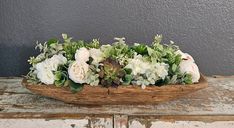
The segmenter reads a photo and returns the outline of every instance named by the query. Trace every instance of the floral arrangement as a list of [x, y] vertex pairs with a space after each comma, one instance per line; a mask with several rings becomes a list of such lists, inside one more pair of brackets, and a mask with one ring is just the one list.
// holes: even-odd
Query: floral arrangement
[[143, 89], [147, 86], [159, 86], [171, 84], [190, 84], [197, 83], [200, 78], [199, 70], [194, 61], [193, 57], [186, 53], [183, 53], [171, 40], [169, 45], [161, 45], [162, 35], [156, 35], [151, 45], [136, 43], [130, 46], [125, 43], [125, 38], [114, 38], [115, 42], [111, 45], [110, 44], [104, 45], [100, 45], [100, 42], [97, 38], [88, 43], [82, 40], [75, 41], [66, 34], [62, 34], [63, 42], [56, 39], [51, 39], [43, 44], [37, 43], [36, 49], [40, 49], [40, 53], [37, 57], [32, 57], [28, 60], [31, 65], [30, 72], [26, 75], [27, 82], [37, 84], [43, 84], [60, 87], [69, 87], [73, 93], [82, 90], [83, 86], [101, 86], [105, 87], [132, 86], [141, 86]]

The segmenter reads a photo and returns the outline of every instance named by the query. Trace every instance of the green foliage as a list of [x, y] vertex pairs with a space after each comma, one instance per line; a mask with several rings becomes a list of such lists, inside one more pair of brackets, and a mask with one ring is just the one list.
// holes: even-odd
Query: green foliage
[[40, 83], [39, 79], [38, 79], [33, 67], [31, 67], [29, 72], [28, 73], [25, 77], [27, 80], [27, 82], [31, 83], [36, 84]]
[[124, 68], [124, 73], [125, 71], [124, 75], [125, 74], [123, 78], [122, 77], [123, 85], [129, 85], [131, 82], [133, 78], [132, 74], [130, 73], [132, 73], [132, 69], [128, 68]]
[[192, 80], [192, 75], [190, 74], [184, 74], [181, 80], [182, 82], [180, 83], [188, 84], [192, 84], [193, 83]]
[[130, 48], [132, 49], [137, 53], [143, 55], [147, 55], [148, 54], [147, 47], [145, 44], [135, 44]]
[[59, 87], [63, 86], [66, 81], [68, 78], [67, 73], [64, 71], [56, 71], [55, 74], [55, 84], [58, 88]]
[[84, 85], [82, 84], [75, 83], [71, 80], [69, 79], [65, 82], [65, 86], [69, 86], [71, 91], [71, 92], [76, 93], [82, 90]]
[[118, 60], [118, 57], [121, 55], [125, 55], [123, 56], [127, 55], [125, 56], [131, 55], [130, 51], [128, 47], [129, 46], [124, 43], [126, 42], [116, 42], [113, 44], [113, 48], [110, 52], [112, 53], [110, 53], [110, 57], [116, 60]]
[[[151, 59], [155, 61], [167, 63], [169, 65], [169, 69], [168, 73], [169, 77], [167, 77], [168, 81], [174, 81], [176, 75], [180, 74], [179, 65], [182, 60], [181, 57], [181, 55], [174, 53], [179, 49], [178, 46], [174, 45], [174, 42], [171, 41], [169, 45], [161, 45], [160, 43], [162, 39], [162, 37], [163, 36], [159, 35], [157, 36], [156, 36], [153, 43], [152, 44], [152, 49], [149, 48], [148, 50], [149, 54], [151, 57]], [[153, 48], [154, 50], [154, 51], [152, 50]], [[171, 79], [173, 80], [170, 80]]]
[[50, 47], [51, 45], [59, 42], [58, 39], [52, 38], [54, 39], [50, 39], [47, 43], [47, 46]]
[[94, 72], [90, 67], [90, 71], [89, 69], [86, 80], [86, 83], [92, 86], [96, 86], [99, 85], [99, 81], [100, 83], [99, 78], [99, 74], [97, 72], [98, 69], [94, 69]]
[[85, 43], [85, 47], [88, 48], [96, 48], [96, 49], [100, 48], [100, 43], [98, 39], [93, 39], [92, 42], [88, 43]]
[[68, 60], [74, 60], [75, 58], [75, 54], [77, 49], [84, 47], [85, 47], [85, 45], [84, 41], [80, 40], [76, 41], [71, 41], [72, 39], [73, 38], [69, 37], [65, 34], [63, 34], [64, 43], [63, 46], [63, 50], [65, 51], [65, 55]]
[[119, 62], [121, 65], [125, 65], [126, 64], [128, 59], [133, 57], [134, 53], [134, 50], [130, 49], [128, 45], [124, 43], [124, 38], [114, 38], [117, 39], [117, 42], [113, 43], [112, 47], [111, 45], [105, 45], [101, 46], [101, 52], [102, 50], [105, 58], [110, 58], [114, 60]]

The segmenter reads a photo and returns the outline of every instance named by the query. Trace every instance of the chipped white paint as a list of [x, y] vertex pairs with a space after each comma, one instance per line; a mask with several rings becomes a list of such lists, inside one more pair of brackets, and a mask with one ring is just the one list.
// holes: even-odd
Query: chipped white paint
[[146, 125], [141, 123], [138, 121], [133, 121], [129, 124], [129, 128], [146, 128]]
[[114, 128], [127, 128], [128, 120], [128, 116], [126, 115], [114, 115]]
[[82, 119], [53, 119], [49, 120], [43, 119], [0, 119], [0, 128], [57, 128], [55, 127], [60, 128], [111, 128], [113, 127], [112, 118], [99, 118], [93, 119], [95, 118], [90, 119], [88, 116], [88, 118]]
[[89, 125], [90, 127], [91, 128], [112, 128], [113, 126], [113, 119], [111, 118], [99, 118], [97, 119], [93, 119], [91, 120]]
[[81, 120], [74, 119], [58, 120], [54, 120], [36, 119], [0, 119], [0, 128], [87, 128], [89, 123], [87, 119], [79, 119]]
[[129, 128], [234, 128], [234, 121], [223, 121], [209, 122], [193, 121], [179, 121], [171, 122], [161, 121], [149, 122], [151, 123], [147, 126], [138, 121], [133, 121], [129, 124]]

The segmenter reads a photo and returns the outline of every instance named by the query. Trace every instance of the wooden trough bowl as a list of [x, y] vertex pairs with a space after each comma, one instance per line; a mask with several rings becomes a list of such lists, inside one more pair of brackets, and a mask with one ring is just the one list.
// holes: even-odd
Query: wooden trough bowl
[[106, 88], [98, 86], [92, 86], [84, 85], [84, 87], [82, 91], [76, 93], [72, 93], [68, 87], [59, 87], [61, 88], [51, 85], [34, 85], [27, 83], [27, 79], [23, 79], [22, 84], [24, 86], [29, 90], [34, 93], [63, 101], [67, 103], [87, 105], [114, 105], [127, 104], [131, 105], [136, 104], [142, 105], [147, 104], [157, 104], [161, 102], [172, 100], [182, 96], [186, 94], [191, 93], [204, 88], [208, 86], [208, 84], [206, 80], [202, 74], [201, 77], [199, 81], [200, 82], [196, 84], [186, 85], [168, 85], [157, 87], [159, 86], [148, 86], [144, 89], [138, 86], [120, 86], [117, 88]]

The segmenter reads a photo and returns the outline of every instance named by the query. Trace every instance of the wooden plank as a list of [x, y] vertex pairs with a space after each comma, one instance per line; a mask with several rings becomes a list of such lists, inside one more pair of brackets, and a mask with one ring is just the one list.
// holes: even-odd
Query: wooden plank
[[0, 119], [0, 128], [88, 128], [89, 124], [89, 121], [86, 119], [77, 120], [73, 119], [63, 120], [54, 120], [36, 119]]
[[92, 118], [86, 117], [88, 118], [78, 119], [52, 119], [54, 120], [48, 119], [0, 119], [0, 128], [57, 128], [55, 127], [64, 128], [112, 128], [113, 126], [112, 118]]
[[129, 128], [234, 128], [234, 121], [220, 121], [208, 123], [200, 121], [179, 121], [171, 122], [157, 121], [153, 121], [149, 124], [147, 125], [140, 123], [142, 122], [137, 121], [133, 121], [130, 125], [129, 123]]
[[137, 116], [139, 117], [133, 116], [131, 116], [130, 115], [128, 124], [129, 128], [172, 128], [170, 127], [177, 128], [220, 128], [234, 128], [234, 116], [196, 116], [192, 115], [194, 116]]
[[0, 79], [0, 117], [8, 116], [12, 114], [13, 115], [16, 113], [31, 113], [31, 117], [32, 116], [39, 113], [54, 114], [64, 113], [77, 115], [84, 114], [116, 114], [139, 115], [234, 115], [234, 77], [233, 76], [229, 77], [218, 77], [216, 78], [208, 77], [209, 86], [205, 89], [192, 93], [181, 98], [176, 100], [163, 103], [156, 105], [114, 105], [86, 106], [67, 104], [63, 103], [63, 102], [41, 96], [36, 95], [32, 94], [20, 85], [22, 79], [20, 78], [9, 79], [3, 78]]

